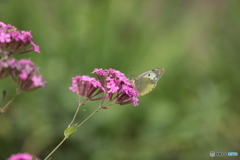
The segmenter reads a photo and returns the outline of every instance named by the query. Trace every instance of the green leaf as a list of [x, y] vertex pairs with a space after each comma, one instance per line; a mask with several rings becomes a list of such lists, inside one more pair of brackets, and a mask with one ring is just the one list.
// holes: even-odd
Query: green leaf
[[77, 128], [77, 124], [75, 124], [65, 130], [64, 132], [64, 136], [68, 138], [69, 136], [75, 132], [76, 132]]

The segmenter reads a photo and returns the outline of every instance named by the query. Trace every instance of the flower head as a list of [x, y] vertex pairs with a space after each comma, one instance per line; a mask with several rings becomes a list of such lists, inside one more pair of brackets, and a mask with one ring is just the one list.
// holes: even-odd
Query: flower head
[[[129, 85], [133, 85], [133, 84], [129, 82], [129, 81], [124, 74], [117, 70], [113, 69], [110, 69], [112, 68], [106, 70], [100, 69], [93, 69], [95, 70], [91, 73], [95, 73], [103, 86], [109, 89], [112, 89], [110, 88], [115, 87], [113, 84], [114, 83], [118, 86], [122, 83]], [[111, 92], [110, 90], [109, 92]]]
[[[128, 79], [126, 78], [124, 74], [117, 70], [113, 69], [104, 70], [102, 69], [93, 69], [95, 71], [91, 72], [96, 74], [99, 80], [99, 81], [94, 78], [87, 76], [77, 76], [72, 78], [72, 85], [69, 89], [74, 92], [75, 92], [81, 97], [85, 96], [87, 99], [92, 100], [96, 100], [105, 99], [109, 101], [107, 102], [112, 102], [108, 105], [115, 104], [123, 105], [127, 104], [132, 103], [136, 106], [138, 105], [138, 98], [136, 97], [140, 96], [138, 92], [134, 89], [134, 84], [130, 83]], [[99, 94], [104, 92], [104, 96], [97, 98], [94, 99], [92, 98]], [[103, 106], [104, 109], [107, 106]]]
[[129, 85], [123, 84], [121, 89], [118, 93], [116, 97], [117, 101], [116, 99], [117, 104], [123, 105], [131, 103], [133, 103], [135, 107], [136, 106], [138, 105], [138, 99], [137, 97], [141, 95], [134, 89], [132, 85]]
[[16, 60], [12, 58], [10, 59], [0, 60], [0, 79], [2, 79], [10, 75], [13, 68], [14, 68]]
[[13, 80], [18, 84], [21, 91], [31, 91], [36, 89], [40, 87], [42, 87], [46, 85], [46, 81], [45, 83], [40, 75], [38, 75], [38, 68], [34, 65], [32, 61], [27, 59], [21, 59], [23, 60], [16, 61], [16, 62], [13, 66], [11, 73]]
[[97, 96], [99, 94], [104, 92], [104, 88], [101, 85], [99, 81], [95, 80], [96, 79], [88, 76], [84, 76], [84, 75], [82, 76], [77, 76], [72, 78], [72, 86], [68, 88], [72, 91], [75, 92], [81, 97], [86, 97], [86, 99], [92, 100], [97, 100], [105, 98], [103, 97], [95, 98], [93, 99], [93, 97]]
[[[18, 154], [14, 154], [10, 156], [7, 160], [32, 160], [32, 156], [33, 157], [31, 154], [27, 153], [16, 153]], [[36, 158], [36, 160], [41, 160], [38, 158]]]
[[[8, 56], [14, 53], [18, 53], [20, 54], [32, 51], [35, 51], [40, 53], [39, 46], [35, 44], [32, 40], [33, 36], [32, 38], [31, 32], [25, 31], [21, 31], [19, 30], [15, 27], [10, 24], [5, 24], [2, 22], [0, 22], [0, 53], [5, 54], [3, 55]], [[32, 48], [26, 50], [26, 47], [31, 44]], [[26, 51], [23, 51], [24, 50]]]
[[139, 94], [135, 89], [134, 91], [134, 84], [130, 83], [130, 81], [126, 78], [124, 74], [117, 70], [111, 68], [106, 70], [100, 69], [93, 69], [95, 70], [91, 73], [95, 73], [100, 81], [102, 83], [101, 84], [105, 90], [106, 97], [108, 100], [109, 101], [115, 101], [116, 104], [125, 105], [125, 104], [134, 103], [135, 107], [136, 106], [139, 104], [137, 103]]

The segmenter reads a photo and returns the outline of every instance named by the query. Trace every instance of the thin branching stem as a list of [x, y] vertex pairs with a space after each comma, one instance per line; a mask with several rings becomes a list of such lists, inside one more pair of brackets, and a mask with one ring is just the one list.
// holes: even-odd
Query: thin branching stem
[[79, 127], [84, 123], [91, 117], [96, 113], [103, 107], [101, 106], [100, 105], [98, 109], [97, 109], [92, 113], [83, 121], [78, 125], [76, 126]]
[[68, 127], [72, 127], [71, 126], [75, 120], [76, 117], [78, 112], [79, 112], [79, 110], [82, 104], [85, 104], [80, 102], [79, 103], [79, 104], [74, 115], [72, 120], [68, 126]]
[[3, 113], [6, 111], [12, 102], [16, 97], [18, 95], [22, 92], [21, 91], [17, 89], [15, 95], [8, 101], [4, 107], [0, 108], [0, 112]]
[[[76, 126], [79, 127], [84, 123], [91, 117], [96, 113], [102, 108], [102, 101], [100, 101], [100, 104], [98, 109], [97, 109], [92, 113], [83, 121], [78, 125]], [[49, 157], [61, 146], [68, 137], [65, 136], [64, 138], [54, 149], [44, 160], [48, 160]], [[71, 127], [72, 123], [73, 123], [80, 108], [80, 106], [84, 103], [79, 103], [79, 104], [72, 120], [68, 127]]]
[[54, 149], [44, 160], [48, 160], [51, 155], [61, 146], [68, 137], [64, 137], [64, 138]]

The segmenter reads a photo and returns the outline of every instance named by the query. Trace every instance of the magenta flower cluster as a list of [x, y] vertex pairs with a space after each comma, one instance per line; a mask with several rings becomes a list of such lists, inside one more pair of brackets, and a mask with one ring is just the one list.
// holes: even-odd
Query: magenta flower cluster
[[130, 81], [126, 78], [124, 74], [117, 70], [113, 69], [109, 69], [105, 70], [101, 69], [94, 69], [95, 70], [91, 73], [95, 73], [97, 75], [98, 81], [94, 78], [87, 76], [77, 76], [72, 78], [72, 86], [68, 88], [79, 95], [79, 97], [84, 97], [88, 100], [100, 100], [105, 99], [112, 103], [110, 104], [116, 104], [123, 105], [127, 104], [132, 103], [136, 106], [138, 105], [138, 98], [136, 97], [140, 96], [138, 92], [134, 89], [134, 84], [130, 83]]
[[[10, 156], [7, 160], [32, 160], [32, 156], [33, 157], [31, 154], [27, 153], [16, 153], [18, 154], [14, 154]], [[41, 160], [38, 158], [36, 158], [36, 160]]]
[[[32, 37], [31, 32], [25, 31], [21, 31], [19, 30], [15, 27], [10, 24], [5, 24], [2, 22], [0, 22], [0, 54], [4, 54], [4, 56], [8, 56], [14, 53], [16, 53], [20, 54], [32, 51], [35, 51], [40, 53], [39, 46], [35, 44], [32, 40]], [[30, 49], [26, 49], [26, 47], [30, 44], [32, 46]]]
[[[44, 86], [46, 85], [46, 82], [44, 82], [42, 76], [39, 75], [39, 73], [38, 69], [31, 60], [25, 59], [17, 60], [13, 58], [9, 58], [10, 55], [16, 53], [20, 54], [32, 51], [40, 52], [38, 45], [35, 44], [32, 40], [32, 36], [30, 32], [17, 30], [16, 27], [15, 27], [10, 24], [5, 24], [2, 22], [0, 22], [0, 57], [2, 54], [2, 58], [0, 60], [0, 79], [7, 78], [5, 77], [11, 76], [15, 83], [17, 84], [20, 91], [31, 91]], [[29, 49], [25, 49], [29, 45], [33, 46]]]

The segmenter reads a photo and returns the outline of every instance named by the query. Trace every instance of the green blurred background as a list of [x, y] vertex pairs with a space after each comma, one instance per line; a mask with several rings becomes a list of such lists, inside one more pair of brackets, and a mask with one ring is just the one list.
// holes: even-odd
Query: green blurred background
[[[139, 106], [135, 107], [131, 104], [123, 106], [113, 106], [106, 110], [101, 110], [90, 119], [58, 149], [51, 159], [56, 160], [158, 160], [162, 159], [173, 160], [212, 159], [209, 155], [210, 151], [221, 152], [234, 151], [240, 153], [240, 83], [240, 54], [240, 2], [236, 0], [131, 0], [37, 0], [33, 1], [29, 0], [0, 0], [0, 20], [7, 24], [11, 24], [22, 30], [32, 31], [35, 43], [39, 45], [42, 53], [29, 53], [22, 55], [14, 55], [16, 59], [29, 58], [37, 65], [48, 84], [45, 88], [19, 95], [6, 113], [0, 115], [0, 159], [4, 160], [12, 154], [20, 152], [28, 152], [44, 159], [50, 152], [63, 138], [63, 132], [71, 120], [77, 106], [77, 96], [68, 89], [71, 84], [71, 77], [78, 75], [89, 75], [94, 68], [113, 68], [121, 71], [128, 77], [159, 67], [164, 67], [166, 71], [154, 91], [140, 98]], [[79, 123], [98, 107], [98, 102], [88, 102], [82, 108], [77, 118]], [[7, 99], [12, 98], [16, 85], [8, 78], [1, 81], [0, 86], [0, 91], [7, 90]], [[237, 159], [240, 157], [215, 157], [215, 159]]]

